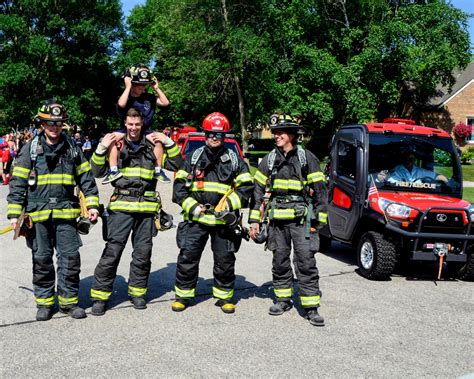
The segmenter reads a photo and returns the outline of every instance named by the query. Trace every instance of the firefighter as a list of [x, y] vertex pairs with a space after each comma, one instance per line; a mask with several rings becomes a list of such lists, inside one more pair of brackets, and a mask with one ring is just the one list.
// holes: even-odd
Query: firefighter
[[[239, 224], [240, 209], [246, 206], [253, 189], [253, 183], [247, 164], [233, 151], [224, 147], [225, 133], [230, 130], [229, 121], [222, 113], [213, 112], [205, 118], [202, 125], [206, 138], [206, 144], [187, 156], [175, 178], [173, 200], [183, 208], [184, 221], [179, 224], [177, 232], [177, 244], [180, 249], [178, 257], [175, 287], [176, 298], [172, 305], [172, 310], [178, 312], [187, 308], [190, 300], [194, 298], [201, 256], [210, 235], [214, 261], [214, 273], [213, 296], [219, 300], [215, 303], [226, 313], [235, 313], [235, 306], [232, 301], [235, 279], [235, 254], [240, 247], [242, 230]], [[218, 208], [225, 203], [225, 211]]]
[[327, 219], [326, 209], [327, 205], [325, 180], [318, 159], [310, 152], [297, 145], [298, 135], [302, 130], [298, 122], [292, 117], [283, 114], [272, 116], [270, 125], [277, 147], [263, 158], [254, 176], [255, 186], [253, 197], [250, 206], [249, 222], [251, 223], [250, 233], [251, 239], [258, 240], [262, 220], [268, 220], [268, 233], [267, 248], [273, 252], [272, 270], [274, 291], [276, 300], [269, 310], [269, 315], [281, 315], [292, 308], [293, 287], [292, 289], [293, 274], [290, 261], [291, 243], [294, 248], [294, 261], [297, 278], [299, 282], [299, 296], [306, 317], [313, 326], [324, 326], [324, 319], [318, 313], [320, 302], [319, 273], [316, 265], [315, 254], [319, 247], [317, 229], [326, 223]]
[[97, 220], [99, 203], [98, 190], [89, 164], [80, 149], [76, 147], [73, 140], [62, 133], [63, 122], [68, 119], [65, 108], [54, 99], [50, 99], [41, 106], [36, 117], [44, 130], [37, 136], [23, 147], [16, 161], [10, 186], [7, 215], [14, 229], [19, 228], [18, 222], [23, 210], [30, 216], [33, 225], [26, 237], [28, 247], [32, 249], [34, 294], [38, 308], [36, 318], [39, 322], [51, 319], [55, 302], [55, 271], [53, 261], [54, 248], [57, 255], [57, 297], [60, 311], [78, 319], [86, 317], [84, 310], [78, 306], [78, 294], [80, 278], [80, 261], [79, 248], [82, 244], [77, 231], [77, 219], [80, 214], [79, 198], [74, 194], [76, 183], [84, 194], [87, 207], [89, 220], [93, 222]]
[[[91, 298], [93, 302], [91, 313], [97, 316], [103, 315], [107, 307], [107, 302], [111, 295], [118, 265], [130, 233], [132, 232], [132, 244], [133, 248], [128, 285], [128, 294], [135, 309], [145, 309], [147, 288], [151, 265], [152, 238], [156, 232], [155, 219], [161, 208], [161, 201], [159, 195], [156, 191], [157, 180], [154, 176], [154, 168], [155, 156], [153, 152], [153, 146], [146, 138], [142, 132], [143, 120], [141, 113], [134, 108], [130, 108], [125, 117], [126, 135], [122, 142], [124, 146], [119, 156], [119, 168], [122, 175], [119, 179], [113, 182], [114, 190], [109, 203], [107, 220], [106, 245], [99, 262], [95, 269], [94, 280], [91, 290]], [[117, 142], [116, 134], [108, 133], [101, 141], [91, 159], [92, 169], [96, 177], [103, 177], [107, 172], [106, 153], [111, 144]], [[162, 159], [167, 168], [172, 170], [177, 169], [181, 161], [180, 151], [174, 142], [162, 133], [153, 133], [155, 143], [161, 142], [165, 147], [166, 153]]]

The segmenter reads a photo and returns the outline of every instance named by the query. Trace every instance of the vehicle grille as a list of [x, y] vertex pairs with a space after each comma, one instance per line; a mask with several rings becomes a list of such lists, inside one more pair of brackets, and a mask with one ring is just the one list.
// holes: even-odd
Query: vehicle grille
[[421, 232], [454, 232], [461, 233], [466, 230], [467, 225], [464, 225], [463, 212], [450, 212], [434, 211], [428, 213], [422, 221], [423, 224]]

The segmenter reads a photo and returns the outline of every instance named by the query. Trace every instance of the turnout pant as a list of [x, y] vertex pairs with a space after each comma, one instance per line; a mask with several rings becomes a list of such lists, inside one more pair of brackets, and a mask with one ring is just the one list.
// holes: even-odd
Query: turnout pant
[[37, 306], [53, 307], [55, 300], [55, 287], [56, 275], [53, 261], [54, 249], [56, 249], [57, 263], [57, 288], [58, 302], [61, 307], [67, 307], [78, 303], [78, 295], [80, 279], [80, 260], [79, 249], [82, 245], [81, 240], [77, 232], [77, 225], [76, 220], [61, 220], [49, 218], [48, 220], [34, 223], [26, 238], [27, 246], [32, 249], [33, 277], [33, 282], [34, 294]]
[[301, 303], [304, 308], [310, 308], [319, 307], [321, 292], [319, 288], [319, 273], [316, 264], [315, 256], [318, 246], [318, 234], [312, 233], [310, 238], [305, 238], [306, 230], [306, 225], [298, 222], [290, 221], [272, 221], [269, 228], [268, 249], [273, 252], [273, 259], [272, 270], [274, 291], [277, 299], [291, 298], [293, 294], [292, 288], [293, 276], [290, 257], [291, 253], [291, 244], [293, 244], [294, 250], [294, 257], [293, 261], [296, 267], [296, 273], [299, 283], [299, 294]]
[[210, 235], [211, 238], [211, 248], [213, 252], [214, 263], [213, 272], [214, 279], [213, 290], [213, 297], [225, 300], [233, 298], [235, 279], [235, 254], [240, 246], [240, 239], [235, 236], [231, 231], [222, 226], [208, 226], [195, 222], [184, 221], [179, 224], [177, 232], [177, 244], [180, 249], [177, 262], [175, 289], [176, 296], [180, 298], [194, 298], [196, 285], [198, 280], [199, 268], [199, 263], [204, 249]]
[[144, 297], [146, 294], [151, 265], [152, 241], [155, 229], [153, 214], [139, 213], [111, 212], [107, 219], [107, 240], [106, 245], [99, 262], [95, 269], [94, 276], [94, 281], [91, 290], [91, 296], [92, 300], [100, 300], [107, 301], [112, 293], [113, 285], [120, 260], [130, 234], [132, 231], [132, 243], [133, 249], [129, 275], [128, 290], [129, 297]]

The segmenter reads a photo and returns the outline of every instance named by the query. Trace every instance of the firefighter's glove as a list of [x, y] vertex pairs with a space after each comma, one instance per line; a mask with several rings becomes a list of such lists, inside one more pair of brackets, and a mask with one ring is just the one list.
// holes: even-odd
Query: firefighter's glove
[[192, 214], [194, 217], [198, 217], [202, 214], [204, 214], [205, 210], [204, 206], [200, 205], [197, 205], [193, 211]]
[[99, 143], [97, 147], [95, 152], [97, 153], [95, 154], [101, 155], [106, 153], [108, 149], [108, 148], [101, 143]]

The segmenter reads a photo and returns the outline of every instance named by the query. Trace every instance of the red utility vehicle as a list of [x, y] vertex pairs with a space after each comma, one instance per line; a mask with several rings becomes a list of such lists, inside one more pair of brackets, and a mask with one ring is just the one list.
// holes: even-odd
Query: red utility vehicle
[[357, 260], [360, 272], [366, 278], [380, 280], [389, 279], [397, 262], [419, 260], [439, 262], [440, 269], [447, 269], [447, 274], [465, 280], [474, 280], [474, 232], [472, 227], [474, 220], [474, 207], [462, 199], [462, 172], [459, 158], [454, 144], [448, 133], [441, 130], [417, 125], [411, 120], [387, 119], [380, 123], [342, 126], [334, 136], [331, 149], [330, 162], [327, 167], [329, 195], [328, 206], [328, 227], [321, 230], [321, 251], [328, 250], [331, 239], [354, 245], [357, 250]]
[[[188, 136], [181, 146], [181, 153], [183, 158], [205, 144], [205, 132], [189, 132]], [[233, 134], [225, 134], [224, 146], [232, 150], [242, 158], [243, 158], [242, 150], [239, 144], [235, 138]]]
[[171, 128], [165, 128], [164, 133], [170, 137], [180, 148], [184, 142], [188, 137], [189, 133], [193, 132], [197, 132], [197, 128], [191, 126], [185, 125], [183, 126], [175, 126]]

